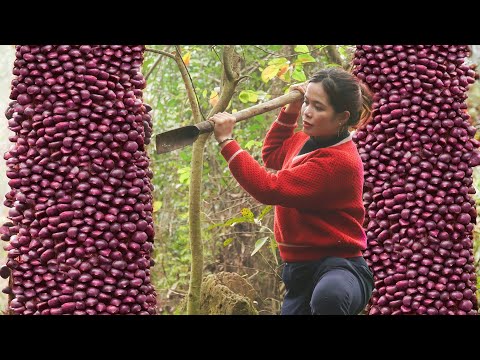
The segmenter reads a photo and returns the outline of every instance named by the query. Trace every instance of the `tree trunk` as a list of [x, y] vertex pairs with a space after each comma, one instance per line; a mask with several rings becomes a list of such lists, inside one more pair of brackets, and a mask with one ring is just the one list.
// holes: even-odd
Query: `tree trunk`
[[[189, 226], [191, 249], [192, 253], [191, 276], [188, 296], [187, 313], [190, 315], [200, 314], [200, 305], [201, 287], [203, 272], [203, 246], [201, 234], [201, 220], [200, 218], [202, 185], [203, 159], [205, 144], [211, 133], [200, 136], [193, 146], [190, 180], [189, 205]], [[240, 77], [239, 72], [240, 63], [238, 55], [236, 54], [233, 46], [225, 46], [223, 50], [223, 62], [222, 87], [218, 103], [214, 107], [208, 116], [209, 117], [214, 114], [225, 110], [234, 94], [234, 91]], [[197, 118], [195, 122], [199, 122]]]

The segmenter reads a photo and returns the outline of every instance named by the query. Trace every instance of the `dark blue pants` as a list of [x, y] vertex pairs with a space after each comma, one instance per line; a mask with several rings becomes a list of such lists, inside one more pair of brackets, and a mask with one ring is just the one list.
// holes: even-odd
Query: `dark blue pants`
[[366, 306], [372, 293], [374, 285], [373, 275], [363, 257], [344, 258], [332, 257], [327, 257], [319, 260], [303, 262], [292, 262], [286, 263], [281, 276], [286, 287], [286, 291], [280, 315], [358, 315]]

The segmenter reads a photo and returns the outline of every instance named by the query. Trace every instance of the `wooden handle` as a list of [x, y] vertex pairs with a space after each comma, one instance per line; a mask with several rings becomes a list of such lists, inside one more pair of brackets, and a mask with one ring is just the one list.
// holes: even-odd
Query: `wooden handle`
[[[233, 114], [237, 122], [245, 120], [255, 116], [272, 110], [283, 106], [303, 98], [303, 94], [297, 90], [290, 91], [291, 92], [260, 104], [255, 105], [251, 107], [244, 109]], [[211, 132], [213, 131], [213, 124], [209, 121], [204, 121], [195, 125], [199, 130], [201, 134]]]
[[294, 90], [286, 94], [273, 99], [263, 103], [258, 104], [248, 108], [242, 110], [234, 114], [233, 115], [237, 122], [247, 119], [252, 117], [272, 110], [283, 106], [303, 98], [303, 94], [298, 90]]

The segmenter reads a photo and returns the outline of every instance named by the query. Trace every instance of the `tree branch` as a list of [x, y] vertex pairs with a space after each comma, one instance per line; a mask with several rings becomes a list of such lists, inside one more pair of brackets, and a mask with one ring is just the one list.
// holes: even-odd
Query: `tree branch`
[[326, 53], [328, 58], [329, 58], [330, 62], [335, 63], [343, 67], [345, 67], [345, 65], [342, 60], [340, 55], [335, 45], [327, 45], [325, 48]]
[[148, 51], [163, 55], [171, 58], [175, 59], [175, 55], [171, 53], [164, 51], [150, 48], [146, 48], [145, 51]]
[[[156, 67], [158, 66], [165, 55], [164, 54], [160, 54], [160, 55], [155, 62], [151, 68], [145, 76], [145, 80], [146, 82], [151, 75]], [[167, 49], [171, 46], [169, 46], [165, 49], [169, 50]]]
[[225, 75], [228, 80], [233, 82], [236, 78], [232, 68], [232, 62], [228, 60], [231, 59], [233, 54], [234, 48], [233, 46], [226, 46], [224, 47], [223, 56], [223, 62], [225, 71]]
[[[284, 57], [288, 59], [302, 54], [309, 54], [314, 53], [316, 49], [313, 49], [306, 52], [296, 53], [297, 52], [288, 55], [280, 54], [280, 55], [277, 53], [271, 52], [259, 46], [255, 45], [252, 46], [268, 54], [274, 56], [275, 58], [279, 58]], [[282, 47], [288, 46], [292, 47], [292, 51], [294, 47], [290, 45], [285, 45]]]
[[[189, 200], [189, 231], [192, 256], [191, 271], [187, 307], [187, 314], [199, 314], [201, 310], [200, 307], [201, 287], [203, 275], [203, 247], [201, 227], [201, 203], [202, 181], [203, 159], [205, 144], [211, 133], [200, 135], [198, 139], [194, 142], [191, 162], [191, 166]], [[209, 117], [218, 112], [225, 110], [234, 93], [236, 82], [235, 73], [239, 73], [236, 69], [240, 62], [236, 60], [233, 46], [225, 46], [223, 60], [222, 88], [219, 100], [210, 113]], [[226, 51], [229, 56], [224, 56]]]
[[193, 119], [194, 123], [198, 123], [198, 122], [202, 121], [202, 117], [197, 97], [194, 88], [193, 83], [191, 79], [186, 66], [182, 58], [179, 46], [175, 46], [176, 53], [173, 57], [177, 64], [179, 68], [187, 93], [188, 98], [192, 111]]
[[238, 69], [240, 65], [240, 59], [238, 54], [234, 50], [234, 46], [229, 45], [225, 45], [223, 51], [223, 62], [224, 70], [222, 78], [222, 87], [218, 102], [212, 109], [209, 114], [208, 118], [221, 111], [224, 111], [227, 107], [234, 93], [235, 88], [238, 82], [240, 70]]

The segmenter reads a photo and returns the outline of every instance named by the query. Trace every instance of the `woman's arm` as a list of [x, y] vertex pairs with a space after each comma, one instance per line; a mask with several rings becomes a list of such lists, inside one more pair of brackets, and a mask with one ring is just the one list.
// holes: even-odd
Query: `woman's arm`
[[[300, 113], [303, 102], [303, 99], [289, 104], [281, 110], [276, 120], [272, 124], [265, 138], [262, 150], [262, 156], [265, 166], [272, 169], [277, 170], [281, 170], [289, 145], [288, 140], [294, 135], [294, 131], [297, 126], [297, 120]], [[302, 84], [290, 86], [290, 91], [297, 90], [304, 94], [306, 85]]]
[[266, 167], [276, 170], [280, 170], [282, 168], [289, 146], [289, 139], [291, 139], [295, 132], [294, 130], [297, 126], [297, 120], [299, 113], [287, 113], [284, 107], [280, 112], [276, 120], [272, 124], [265, 138], [262, 149], [262, 158]]
[[268, 172], [247, 152], [240, 147], [237, 142], [233, 141], [222, 149], [222, 154], [227, 161], [231, 172], [242, 187], [253, 197], [260, 202], [265, 204], [304, 209], [329, 209], [336, 203], [346, 200], [350, 197], [354, 187], [361, 184], [356, 184], [356, 177], [360, 179], [362, 174], [356, 174], [348, 159], [341, 158], [340, 152], [325, 150], [321, 157], [314, 158], [301, 165], [292, 168], [280, 170], [275, 175]]
[[[303, 104], [303, 99], [301, 99], [289, 104], [281, 110], [279, 115], [270, 128], [266, 136], [262, 150], [262, 155], [265, 166], [271, 169], [277, 170], [281, 170], [288, 148], [288, 140], [294, 135], [294, 131], [297, 126], [297, 119]], [[214, 130], [214, 135], [217, 141], [220, 145], [222, 149], [231, 142], [233, 130], [235, 123], [235, 118], [230, 114], [226, 112], [216, 114], [209, 119], [215, 123]], [[298, 84], [290, 86], [290, 91], [297, 90], [304, 94], [306, 89], [306, 84]]]

